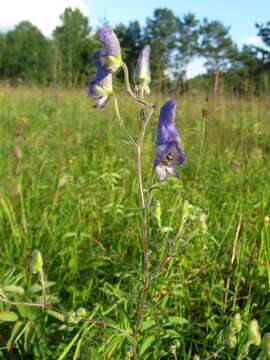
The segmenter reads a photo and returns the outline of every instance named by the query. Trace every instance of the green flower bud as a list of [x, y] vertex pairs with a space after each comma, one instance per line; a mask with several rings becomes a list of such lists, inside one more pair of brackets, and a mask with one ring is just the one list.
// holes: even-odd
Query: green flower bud
[[233, 326], [237, 333], [240, 333], [242, 328], [242, 321], [240, 313], [236, 313], [233, 318], [232, 323]]
[[200, 225], [201, 223], [201, 228], [202, 232], [206, 232], [208, 231], [208, 227], [206, 222], [207, 218], [206, 214], [202, 212], [199, 217]]
[[227, 347], [230, 349], [234, 349], [236, 347], [237, 343], [237, 339], [235, 334], [235, 330], [234, 328], [230, 326], [227, 331], [226, 338], [225, 342]]
[[267, 359], [270, 359], [270, 333], [265, 333], [262, 341], [262, 346], [264, 354], [267, 356]]
[[189, 216], [189, 205], [188, 201], [185, 200], [182, 206], [182, 219], [183, 221], [187, 221]]
[[77, 322], [76, 315], [77, 314], [73, 311], [71, 311], [67, 313], [66, 316], [66, 322], [69, 324], [73, 324]]
[[32, 253], [31, 270], [33, 274], [38, 273], [42, 271], [43, 263], [43, 261], [42, 256], [39, 250], [35, 249]]
[[87, 312], [85, 308], [79, 308], [76, 313], [77, 317], [80, 319], [85, 318], [87, 316]]
[[248, 328], [248, 335], [249, 339], [254, 345], [259, 346], [260, 346], [261, 342], [261, 335], [259, 329], [259, 325], [256, 319], [254, 319], [250, 321]]

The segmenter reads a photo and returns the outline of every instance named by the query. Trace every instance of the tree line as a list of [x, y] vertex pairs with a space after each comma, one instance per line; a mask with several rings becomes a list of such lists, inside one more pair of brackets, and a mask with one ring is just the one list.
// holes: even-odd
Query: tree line
[[[170, 9], [160, 8], [155, 10], [152, 16], [146, 19], [146, 24], [142, 27], [138, 21], [131, 21], [128, 25], [118, 24], [114, 29], [121, 43], [124, 58], [131, 72], [134, 70], [139, 51], [146, 43], [152, 47], [151, 66], [151, 76], [156, 88], [160, 91], [167, 89], [174, 89], [180, 92], [184, 92], [192, 88], [209, 91], [218, 92], [222, 83], [222, 89], [242, 93], [249, 92], [258, 93], [270, 90], [270, 21], [265, 24], [256, 24], [257, 33], [266, 46], [262, 47], [245, 45], [242, 49], [238, 48], [231, 37], [229, 28], [219, 21], [212, 21], [206, 18], [201, 21], [192, 13], [188, 13], [180, 17], [175, 15]], [[96, 32], [90, 27], [88, 18], [82, 14], [79, 9], [66, 8], [64, 12], [60, 17], [62, 23], [55, 28], [51, 38], [46, 38], [38, 28], [28, 21], [22, 21], [10, 31], [0, 33], [0, 80], [16, 84], [21, 83], [71, 87], [85, 85], [94, 71], [91, 61], [93, 52], [99, 48]], [[205, 59], [205, 66], [207, 73], [188, 80], [187, 72], [191, 62], [199, 56]]]

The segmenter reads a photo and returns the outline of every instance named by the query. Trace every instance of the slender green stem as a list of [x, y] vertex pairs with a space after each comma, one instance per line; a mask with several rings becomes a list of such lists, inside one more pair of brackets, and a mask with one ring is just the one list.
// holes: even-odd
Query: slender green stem
[[144, 264], [144, 280], [143, 289], [140, 298], [138, 311], [135, 326], [135, 334], [137, 334], [141, 326], [143, 319], [144, 308], [146, 302], [149, 285], [149, 262], [148, 239], [148, 234], [147, 213], [146, 204], [144, 194], [142, 175], [141, 164], [141, 150], [144, 139], [147, 126], [150, 119], [155, 109], [152, 109], [147, 117], [143, 123], [142, 126], [137, 145], [137, 162], [136, 160], [137, 168], [137, 175], [139, 187], [140, 202], [141, 206], [142, 216], [142, 240], [143, 244]]
[[148, 108], [152, 108], [154, 106], [150, 104], [150, 105], [143, 99], [142, 98], [138, 98], [134, 93], [131, 88], [129, 78], [129, 74], [128, 69], [125, 63], [123, 61], [122, 63], [122, 68], [124, 72], [124, 78], [125, 84], [127, 91], [131, 96], [133, 98], [141, 104], [147, 106]]
[[40, 276], [40, 280], [42, 288], [42, 293], [44, 306], [45, 305], [47, 304], [47, 298], [46, 283], [44, 273], [42, 269], [39, 274]]
[[199, 158], [197, 163], [197, 167], [195, 177], [196, 181], [198, 179], [199, 173], [201, 167], [201, 163], [203, 152], [204, 145], [205, 141], [205, 120], [203, 116], [201, 117], [200, 128], [200, 143]]
[[112, 96], [113, 96], [115, 110], [116, 116], [117, 117], [120, 128], [122, 129], [128, 140], [131, 145], [135, 147], [137, 146], [137, 144], [133, 138], [130, 134], [124, 123], [122, 118], [121, 117], [120, 113], [117, 99], [115, 94], [113, 92]]

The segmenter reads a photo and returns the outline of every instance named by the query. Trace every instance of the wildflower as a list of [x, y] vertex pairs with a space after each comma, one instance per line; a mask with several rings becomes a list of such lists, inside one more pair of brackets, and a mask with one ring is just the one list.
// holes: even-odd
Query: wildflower
[[100, 30], [99, 34], [99, 38], [100, 40], [103, 44], [103, 48], [101, 51], [101, 57], [103, 64], [107, 70], [111, 72], [112, 73], [116, 71], [122, 64], [121, 50], [119, 41], [116, 35], [110, 26], [105, 26]]
[[145, 45], [139, 55], [136, 66], [135, 72], [134, 79], [136, 86], [136, 90], [142, 89], [140, 91], [144, 92], [148, 95], [150, 94], [150, 90], [149, 85], [151, 81], [150, 72], [150, 60], [151, 48], [149, 45]]
[[175, 127], [175, 116], [176, 108], [177, 104], [175, 100], [169, 100], [161, 107], [158, 125], [156, 143], [156, 156], [154, 162], [154, 166], [156, 169], [160, 181], [164, 181], [167, 172], [174, 177], [178, 177], [178, 174], [176, 170], [176, 165], [182, 164], [185, 160], [185, 156], [184, 152], [181, 147], [180, 142], [180, 137]]
[[93, 63], [96, 68], [96, 73], [94, 77], [89, 81], [87, 91], [87, 95], [92, 98], [98, 99], [97, 103], [94, 106], [94, 108], [103, 108], [108, 103], [109, 99], [112, 94], [112, 74], [108, 69], [103, 66], [101, 59], [101, 51], [97, 51], [93, 56]]

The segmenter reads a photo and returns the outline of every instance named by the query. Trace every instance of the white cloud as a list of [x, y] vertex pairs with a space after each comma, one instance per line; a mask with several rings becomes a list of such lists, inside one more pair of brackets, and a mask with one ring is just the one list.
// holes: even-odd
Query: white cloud
[[60, 23], [59, 17], [63, 12], [66, 7], [76, 8], [76, 7], [80, 9], [84, 15], [89, 16], [89, 9], [85, 0], [7, 0], [5, 1], [0, 1], [0, 12], [1, 16], [0, 21], [0, 28], [12, 28], [14, 25], [23, 20], [29, 20], [41, 30], [44, 34], [49, 36], [54, 28]]
[[196, 58], [198, 59], [193, 60], [191, 64], [189, 65], [187, 73], [187, 78], [190, 79], [200, 74], [202, 74], [206, 73], [206, 68], [205, 70], [204, 64], [205, 60], [201, 58]]
[[248, 45], [253, 45], [258, 46], [259, 44], [259, 46], [263, 44], [261, 38], [258, 36], [249, 36], [251, 37], [246, 37], [248, 38], [244, 39], [244, 43]]

